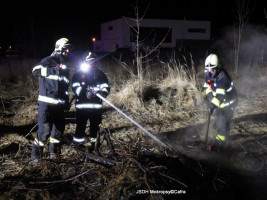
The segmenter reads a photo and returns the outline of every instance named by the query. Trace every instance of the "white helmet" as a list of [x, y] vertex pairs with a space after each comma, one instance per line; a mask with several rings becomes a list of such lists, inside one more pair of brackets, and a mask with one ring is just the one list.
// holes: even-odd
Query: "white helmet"
[[206, 58], [205, 63], [205, 67], [206, 69], [210, 69], [215, 68], [219, 66], [219, 60], [217, 55], [215, 54], [211, 54]]
[[55, 52], [57, 53], [61, 53], [62, 49], [66, 48], [71, 45], [67, 42], [70, 41], [66, 38], [62, 38], [58, 40], [55, 45]]

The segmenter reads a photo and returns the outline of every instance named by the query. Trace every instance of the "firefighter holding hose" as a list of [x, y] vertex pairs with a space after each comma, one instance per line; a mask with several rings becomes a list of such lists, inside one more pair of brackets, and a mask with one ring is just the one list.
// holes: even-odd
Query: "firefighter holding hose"
[[221, 67], [218, 56], [215, 54], [210, 54], [205, 61], [205, 74], [206, 76], [204, 84], [205, 95], [206, 95], [208, 102], [208, 116], [212, 115], [215, 110], [215, 120], [217, 129], [217, 133], [213, 145], [220, 147], [225, 147], [229, 141], [230, 129], [230, 123], [233, 116], [234, 110], [237, 105], [237, 93], [231, 78], [226, 71], [226, 70]]
[[[89, 151], [92, 152], [95, 147], [97, 133], [100, 129], [99, 125], [101, 124], [102, 120], [102, 100], [95, 94], [99, 94], [106, 99], [110, 91], [109, 83], [106, 75], [98, 68], [94, 62], [94, 57], [92, 52], [89, 52], [88, 56], [86, 56], [85, 62], [81, 64], [80, 68], [73, 74], [72, 83], [72, 89], [75, 94], [76, 98], [75, 102], [76, 114], [76, 128], [75, 133], [73, 137], [73, 145], [75, 148], [84, 149], [84, 144], [90, 144]], [[88, 139], [86, 136], [85, 131], [88, 119], [89, 119], [90, 123], [90, 133]]]

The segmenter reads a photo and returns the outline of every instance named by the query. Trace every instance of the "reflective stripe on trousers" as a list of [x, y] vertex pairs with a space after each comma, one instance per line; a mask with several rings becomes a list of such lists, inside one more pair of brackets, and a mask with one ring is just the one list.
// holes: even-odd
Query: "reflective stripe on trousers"
[[102, 108], [102, 104], [97, 104], [89, 103], [85, 103], [83, 104], [76, 104], [76, 108], [79, 109], [89, 108], [93, 108], [97, 109]]
[[77, 138], [73, 137], [73, 141], [80, 143], [84, 142], [85, 138]]

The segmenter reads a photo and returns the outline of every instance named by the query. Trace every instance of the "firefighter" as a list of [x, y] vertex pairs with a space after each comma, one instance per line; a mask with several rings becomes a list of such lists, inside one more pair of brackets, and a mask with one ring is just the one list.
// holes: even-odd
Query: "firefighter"
[[69, 68], [67, 64], [70, 51], [70, 46], [68, 38], [61, 38], [56, 42], [54, 51], [51, 55], [42, 59], [40, 63], [33, 68], [32, 72], [33, 76], [39, 77], [39, 85], [38, 108], [38, 126], [37, 135], [33, 143], [31, 155], [33, 162], [37, 162], [40, 160], [45, 143], [49, 136], [49, 153], [50, 159], [55, 159], [60, 152], [60, 146], [61, 138], [65, 128], [65, 124], [64, 111], [69, 109], [69, 97], [68, 93], [69, 81]]
[[[90, 51], [87, 57], [86, 56], [85, 62], [81, 64], [80, 69], [76, 71], [73, 75], [72, 80], [72, 89], [76, 96], [75, 104], [76, 112], [76, 128], [75, 133], [73, 137], [73, 146], [80, 149], [85, 149], [83, 145], [89, 146], [89, 150], [90, 152], [94, 151], [97, 134], [98, 130], [99, 131], [102, 120], [102, 100], [96, 96], [96, 93], [100, 94], [102, 97], [106, 98], [110, 91], [109, 83], [107, 78], [105, 74], [95, 65], [94, 61], [94, 57]], [[85, 132], [88, 118], [90, 122], [90, 129], [89, 138], [87, 138]]]
[[237, 93], [232, 81], [226, 70], [221, 67], [217, 54], [210, 54], [205, 61], [205, 74], [206, 76], [204, 86], [206, 98], [208, 102], [208, 115], [212, 115], [215, 109], [215, 121], [217, 129], [217, 133], [214, 142], [214, 146], [222, 147], [226, 145], [229, 141], [230, 129], [230, 123], [233, 116], [234, 110], [237, 105]]

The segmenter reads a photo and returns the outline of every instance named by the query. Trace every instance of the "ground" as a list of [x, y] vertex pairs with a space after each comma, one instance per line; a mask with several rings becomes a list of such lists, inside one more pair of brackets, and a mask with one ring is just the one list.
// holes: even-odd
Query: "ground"
[[[130, 123], [123, 125], [115, 124], [111, 127], [102, 129], [102, 137], [106, 135], [112, 140], [113, 148], [104, 139], [99, 151], [104, 159], [90, 155], [86, 159], [84, 153], [77, 151], [70, 146], [71, 138], [74, 131], [74, 112], [69, 112], [66, 116], [67, 122], [66, 131], [63, 138], [62, 155], [59, 160], [49, 160], [44, 154], [44, 160], [38, 164], [30, 164], [30, 151], [33, 139], [36, 132], [36, 94], [31, 94], [31, 98], [25, 100], [22, 95], [15, 98], [2, 100], [1, 125], [1, 133], [0, 150], [1, 154], [0, 187], [0, 199], [179, 199], [266, 199], [267, 193], [266, 189], [267, 181], [267, 115], [266, 111], [267, 106], [265, 80], [258, 81], [252, 81], [248, 84], [245, 78], [236, 80], [239, 96], [239, 102], [231, 126], [231, 142], [227, 148], [208, 151], [203, 139], [206, 119], [202, 109], [183, 119], [170, 121], [159, 124], [144, 124], [140, 122], [144, 128], [158, 137], [168, 147], [163, 149], [162, 145], [152, 139], [135, 126]], [[110, 109], [105, 112], [103, 124], [110, 122], [117, 111]], [[210, 139], [215, 132], [215, 125], [211, 123], [209, 133]], [[13, 106], [13, 111], [7, 108]], [[115, 154], [111, 153], [114, 147]]]

